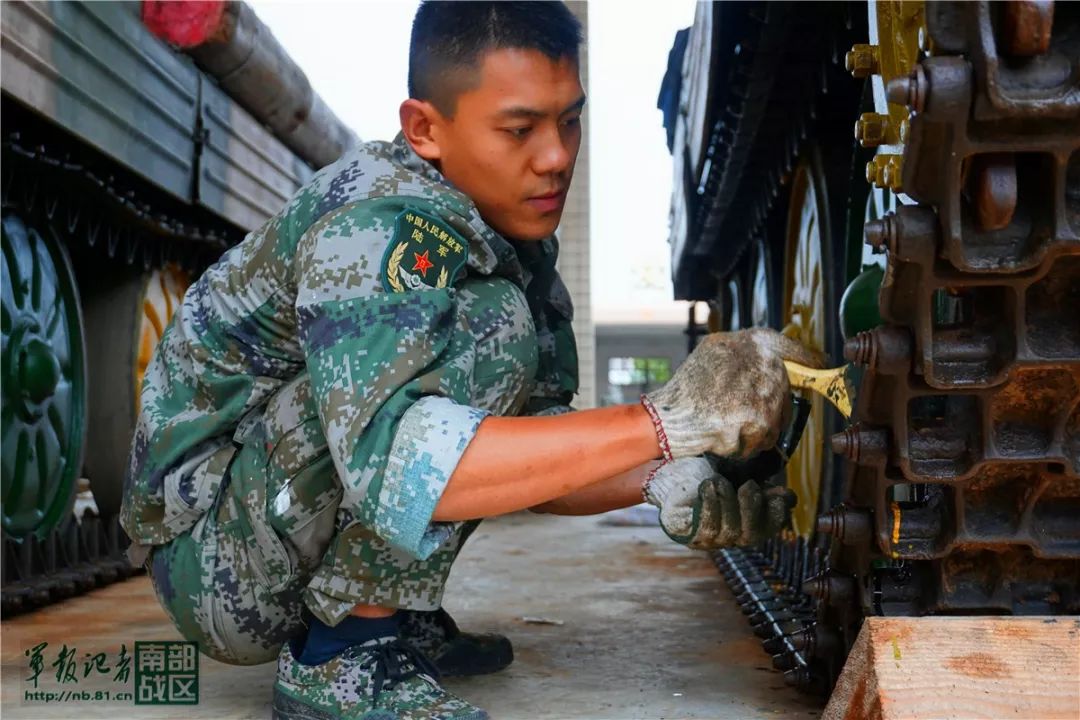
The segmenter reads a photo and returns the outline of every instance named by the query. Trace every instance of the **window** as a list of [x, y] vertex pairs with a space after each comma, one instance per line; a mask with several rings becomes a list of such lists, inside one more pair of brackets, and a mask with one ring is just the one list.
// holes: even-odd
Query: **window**
[[643, 391], [655, 387], [668, 381], [671, 376], [671, 358], [650, 358], [616, 357], [609, 359], [608, 370], [608, 385], [613, 386], [639, 386]]

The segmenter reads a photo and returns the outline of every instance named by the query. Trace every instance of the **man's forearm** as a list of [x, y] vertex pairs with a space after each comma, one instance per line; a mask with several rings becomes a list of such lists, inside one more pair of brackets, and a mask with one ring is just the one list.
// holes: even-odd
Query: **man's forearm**
[[531, 508], [534, 512], [564, 515], [590, 515], [602, 513], [635, 505], [643, 501], [642, 487], [649, 474], [660, 464], [660, 460], [654, 460], [615, 476], [588, 486], [575, 492]]
[[483, 421], [456, 468], [434, 512], [435, 521], [454, 521], [489, 517], [533, 507], [570, 494], [588, 486], [624, 473], [660, 456], [655, 429], [647, 412], [639, 405], [622, 405], [549, 417], [489, 417]]

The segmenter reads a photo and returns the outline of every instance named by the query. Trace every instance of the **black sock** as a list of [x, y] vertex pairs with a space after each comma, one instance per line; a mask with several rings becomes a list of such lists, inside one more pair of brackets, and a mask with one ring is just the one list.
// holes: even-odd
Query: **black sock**
[[[328, 626], [317, 618], [311, 616], [307, 636], [292, 646], [295, 659], [303, 665], [319, 665], [335, 657], [350, 647], [378, 638], [398, 636], [400, 610], [392, 616], [381, 618], [365, 618], [349, 615], [336, 626]], [[301, 641], [303, 650], [299, 655], [294, 654]]]

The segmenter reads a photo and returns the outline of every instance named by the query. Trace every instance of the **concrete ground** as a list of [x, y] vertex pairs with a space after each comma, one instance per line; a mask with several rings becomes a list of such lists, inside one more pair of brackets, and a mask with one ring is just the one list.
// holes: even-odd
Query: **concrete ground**
[[[507, 671], [487, 677], [447, 681], [448, 687], [501, 719], [564, 718], [618, 719], [659, 718], [752, 719], [756, 718], [819, 718], [819, 706], [786, 687], [753, 635], [712, 563], [702, 554], [688, 551], [668, 541], [657, 528], [609, 526], [597, 518], [558, 518], [525, 513], [483, 523], [467, 545], [452, 574], [445, 605], [463, 628], [504, 633], [513, 641], [517, 659]], [[132, 689], [132, 683], [118, 683], [94, 669], [85, 677], [86, 662], [101, 651], [114, 671], [121, 643], [131, 652], [133, 641], [179, 639], [158, 605], [146, 577], [140, 577], [1, 624], [3, 718], [268, 718], [274, 666], [232, 667], [201, 657], [198, 706], [148, 706], [116, 701], [114, 693]], [[50, 644], [40, 652], [45, 663], [37, 691], [74, 690], [87, 694], [48, 701], [33, 695], [29, 650], [44, 641]], [[74, 649], [76, 683], [57, 684], [55, 674], [67, 664], [56, 662], [65, 645]]]

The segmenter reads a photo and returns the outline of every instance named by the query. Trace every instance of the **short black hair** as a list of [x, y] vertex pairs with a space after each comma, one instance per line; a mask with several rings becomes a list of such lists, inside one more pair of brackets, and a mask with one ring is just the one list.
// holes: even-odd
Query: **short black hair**
[[581, 25], [564, 3], [557, 0], [507, 1], [485, 2], [473, 1], [426, 0], [419, 7], [413, 21], [409, 57], [408, 90], [410, 97], [431, 102], [445, 115], [453, 115], [458, 94], [469, 86], [484, 54], [497, 49], [535, 49], [554, 61], [571, 57], [576, 63], [582, 38]]

